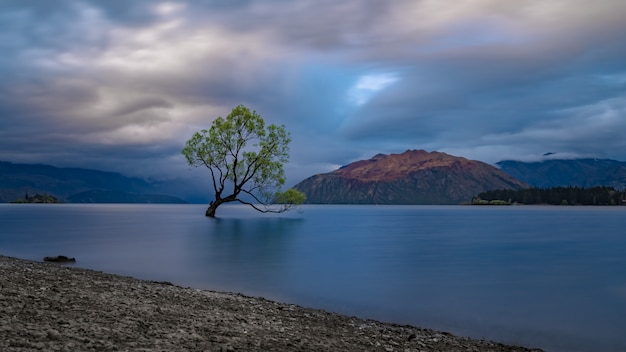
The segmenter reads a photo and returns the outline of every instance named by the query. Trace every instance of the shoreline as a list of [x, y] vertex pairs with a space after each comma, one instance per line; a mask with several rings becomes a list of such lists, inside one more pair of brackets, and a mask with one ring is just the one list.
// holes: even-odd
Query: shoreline
[[346, 316], [317, 309], [308, 308], [235, 293], [224, 293], [176, 286], [166, 282], [149, 281], [57, 264], [31, 261], [0, 255], [0, 330], [0, 351], [89, 351], [237, 351], [326, 351], [333, 350], [356, 351], [470, 351], [517, 352], [542, 350], [461, 337], [429, 329]]

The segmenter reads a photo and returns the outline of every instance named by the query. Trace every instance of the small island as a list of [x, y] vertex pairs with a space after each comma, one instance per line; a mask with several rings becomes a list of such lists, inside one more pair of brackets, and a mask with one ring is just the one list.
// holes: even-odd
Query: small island
[[16, 200], [10, 202], [13, 203], [62, 203], [59, 199], [49, 194], [43, 193], [45, 194], [38, 194], [38, 193], [33, 196], [29, 196], [27, 192], [24, 198], [19, 198]]

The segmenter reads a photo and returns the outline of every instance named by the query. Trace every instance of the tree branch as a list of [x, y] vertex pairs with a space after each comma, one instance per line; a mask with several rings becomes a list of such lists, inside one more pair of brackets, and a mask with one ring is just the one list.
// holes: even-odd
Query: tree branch
[[283, 205], [278, 209], [274, 209], [270, 208], [270, 206], [266, 204], [263, 204], [263, 208], [261, 208], [257, 207], [254, 203], [247, 202], [240, 199], [236, 199], [239, 203], [251, 206], [253, 208], [258, 211], [262, 213], [282, 213], [286, 211], [292, 207], [292, 206]]

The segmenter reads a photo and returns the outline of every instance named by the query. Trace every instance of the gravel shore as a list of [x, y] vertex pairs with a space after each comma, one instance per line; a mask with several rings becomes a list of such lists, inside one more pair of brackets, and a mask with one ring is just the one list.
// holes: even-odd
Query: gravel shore
[[223, 293], [179, 287], [167, 283], [146, 281], [63, 265], [28, 261], [0, 256], [0, 351], [286, 351], [541, 351], [537, 349], [503, 345], [495, 342], [457, 337], [448, 333], [357, 318], [237, 294]]

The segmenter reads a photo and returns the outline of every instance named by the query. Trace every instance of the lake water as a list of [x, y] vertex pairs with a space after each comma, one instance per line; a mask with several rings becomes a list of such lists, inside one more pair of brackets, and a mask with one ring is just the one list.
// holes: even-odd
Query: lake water
[[153, 280], [164, 280], [180, 285], [213, 290], [237, 292], [357, 316], [433, 328], [460, 335], [543, 348], [548, 351], [626, 351], [626, 207], [543, 207], [539, 206], [481, 207], [457, 206], [303, 206], [302, 211], [274, 215], [260, 214], [247, 207], [226, 205], [218, 209], [218, 219], [204, 218], [204, 205], [74, 205], [0, 204], [0, 254], [35, 260], [51, 255], [76, 256], [77, 266]]

